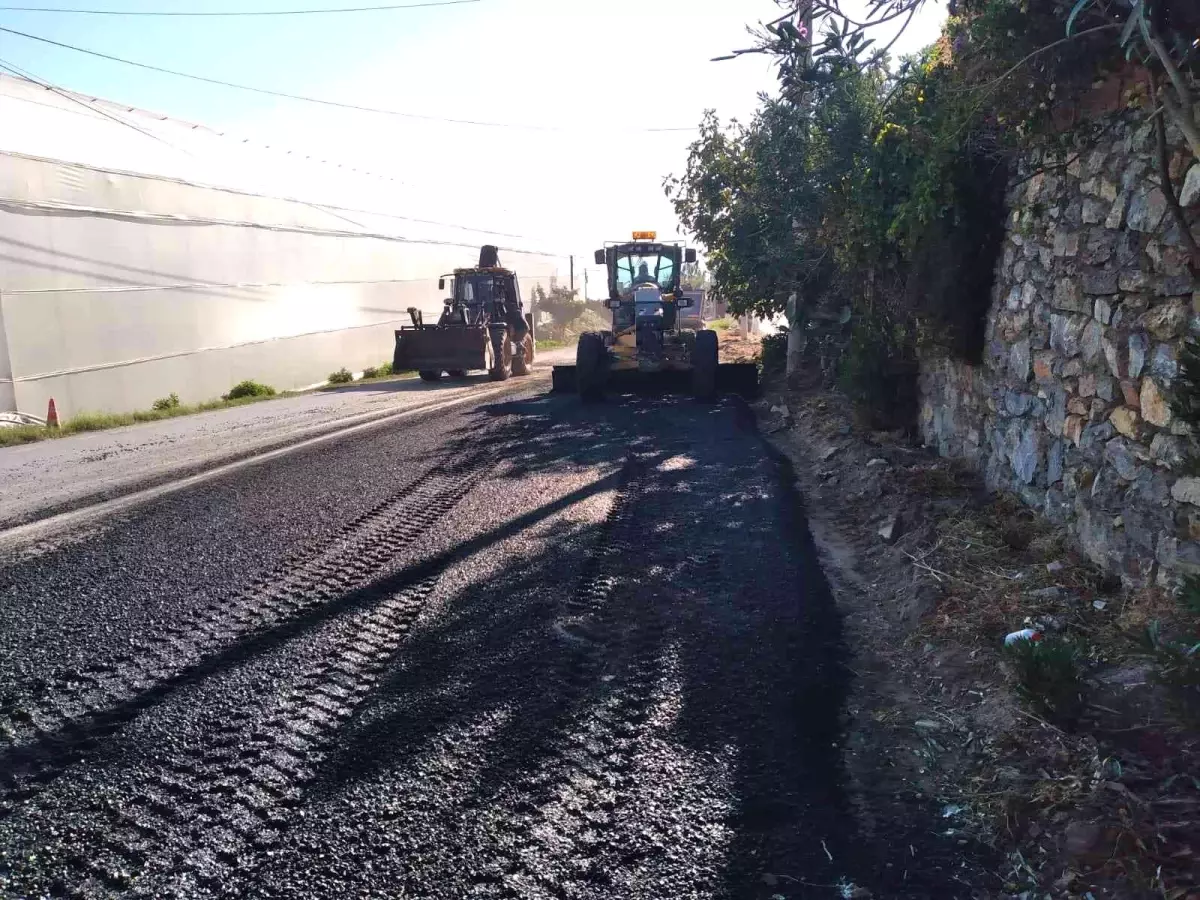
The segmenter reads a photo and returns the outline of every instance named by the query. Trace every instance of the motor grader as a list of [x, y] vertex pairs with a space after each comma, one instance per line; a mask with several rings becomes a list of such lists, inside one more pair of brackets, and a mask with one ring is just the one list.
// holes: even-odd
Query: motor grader
[[557, 391], [577, 391], [585, 401], [600, 398], [608, 388], [651, 386], [661, 388], [684, 385], [700, 400], [712, 401], [721, 389], [750, 394], [757, 388], [757, 367], [754, 363], [718, 364], [718, 338], [713, 330], [681, 327], [679, 311], [690, 309], [695, 299], [679, 290], [682, 264], [696, 262], [696, 252], [678, 242], [657, 242], [655, 232], [634, 232], [630, 242], [610, 243], [595, 252], [595, 263], [606, 267], [609, 295], [605, 305], [612, 311], [612, 330], [585, 333], [580, 337], [574, 366], [555, 366], [553, 372], [553, 388]]
[[528, 376], [535, 352], [532, 314], [525, 314], [516, 273], [500, 266], [496, 246], [486, 245], [481, 248], [478, 266], [458, 269], [439, 279], [439, 290], [445, 290], [447, 277], [451, 282], [451, 295], [444, 300], [444, 309], [436, 324], [425, 324], [423, 314], [415, 307], [407, 310], [413, 324], [395, 331], [393, 372], [416, 370], [424, 381], [437, 382], [446, 372], [451, 378], [462, 377], [472, 370], [486, 370], [493, 381], [504, 381], [512, 375]]

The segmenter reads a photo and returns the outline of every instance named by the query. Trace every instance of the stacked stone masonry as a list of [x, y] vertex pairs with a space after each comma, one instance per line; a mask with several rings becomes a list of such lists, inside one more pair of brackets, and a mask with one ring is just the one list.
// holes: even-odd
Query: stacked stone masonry
[[[1010, 218], [989, 313], [985, 358], [979, 367], [939, 357], [923, 360], [921, 428], [925, 441], [943, 455], [966, 458], [984, 473], [989, 489], [1012, 492], [1073, 532], [1085, 554], [1131, 584], [1168, 583], [1180, 574], [1200, 573], [1200, 484], [1192, 428], [1174, 414], [1171, 399], [1184, 340], [1200, 336], [1200, 286], [1190, 272], [1183, 236], [1157, 183], [1153, 133], [1144, 116], [1127, 113], [1112, 117], [1100, 133], [1058, 159], [1033, 151], [1013, 178], [1008, 199]], [[1200, 168], [1175, 140], [1171, 166], [1194, 232], [1200, 212]]]

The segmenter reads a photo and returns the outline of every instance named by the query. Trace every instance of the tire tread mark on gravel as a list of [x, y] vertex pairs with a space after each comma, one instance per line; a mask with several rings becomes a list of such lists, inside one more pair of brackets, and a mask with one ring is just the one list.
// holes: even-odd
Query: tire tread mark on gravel
[[70, 689], [69, 682], [39, 704], [37, 713], [8, 719], [10, 732], [26, 732], [27, 743], [0, 749], [0, 818], [12, 813], [19, 803], [33, 798], [69, 766], [95, 748], [97, 742], [136, 717], [143, 708], [178, 687], [206, 675], [205, 659], [228, 645], [311, 608], [320, 606], [366, 582], [396, 551], [442, 519], [480, 479], [480, 472], [468, 464], [439, 466], [432, 475], [409, 484], [345, 526], [317, 549], [298, 552], [233, 596], [206, 604], [186, 624], [170, 626], [176, 631], [185, 629], [192, 637], [187, 641], [174, 641], [168, 651], [157, 635], [134, 646], [136, 655], [117, 665], [102, 663], [87, 673], [96, 687], [70, 698], [76, 710], [69, 714], [60, 712]]

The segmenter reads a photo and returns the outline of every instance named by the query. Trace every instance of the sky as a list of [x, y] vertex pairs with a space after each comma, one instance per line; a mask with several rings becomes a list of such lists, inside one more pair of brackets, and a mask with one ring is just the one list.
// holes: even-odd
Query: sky
[[[0, 26], [159, 66], [291, 93], [430, 116], [500, 123], [506, 127], [486, 127], [345, 111], [239, 91], [141, 70], [0, 33], [0, 59], [55, 85], [335, 160], [397, 179], [378, 195], [390, 211], [517, 235], [509, 244], [575, 255], [579, 281], [593, 249], [637, 230], [657, 230], [660, 239], [684, 239], [662, 186], [664, 175], [681, 172], [704, 109], [713, 108], [724, 119], [749, 120], [762, 93], [775, 91], [775, 73], [764, 55], [713, 63], [711, 58], [750, 44], [745, 27], [780, 15], [774, 0], [482, 0], [445, 7], [331, 15], [205, 18], [60, 15], [0, 10]], [[20, 6], [142, 10], [240, 10], [374, 5], [384, 0], [26, 0]], [[931, 0], [895, 49], [912, 52], [934, 40], [945, 14], [943, 2]]]

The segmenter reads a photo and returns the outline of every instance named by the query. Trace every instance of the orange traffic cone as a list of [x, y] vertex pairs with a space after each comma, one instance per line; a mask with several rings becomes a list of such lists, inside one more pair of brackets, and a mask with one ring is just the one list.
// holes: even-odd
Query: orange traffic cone
[[54, 399], [50, 398], [49, 400], [46, 421], [46, 426], [50, 428], [59, 428], [59, 423], [58, 416]]

